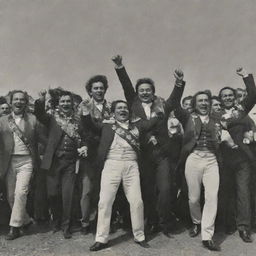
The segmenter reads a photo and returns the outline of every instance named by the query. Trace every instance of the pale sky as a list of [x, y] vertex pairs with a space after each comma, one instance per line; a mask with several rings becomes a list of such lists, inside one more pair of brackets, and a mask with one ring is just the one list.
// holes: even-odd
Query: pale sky
[[84, 83], [93, 75], [103, 74], [108, 77], [110, 87], [106, 97], [112, 100], [124, 97], [119, 82], [116, 76], [111, 58], [115, 53], [123, 56], [125, 66], [133, 82], [142, 77], [150, 77], [155, 81], [157, 94], [166, 98], [172, 88], [173, 81], [172, 72], [177, 66], [184, 70], [187, 87], [185, 91], [185, 95], [193, 93], [200, 89], [210, 89], [215, 93], [222, 87], [227, 85], [237, 87], [243, 86], [241, 80], [235, 73], [236, 67], [243, 66], [250, 72], [256, 73], [256, 1], [251, 0], [80, 0], [0, 0], [0, 95], [6, 94], [10, 89], [26, 89], [31, 95], [36, 96], [40, 89], [51, 87], [60, 86], [73, 91], [85, 97]]

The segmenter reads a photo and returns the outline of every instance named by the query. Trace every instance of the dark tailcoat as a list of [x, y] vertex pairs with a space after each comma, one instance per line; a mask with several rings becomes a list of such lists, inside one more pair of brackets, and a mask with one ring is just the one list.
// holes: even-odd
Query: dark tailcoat
[[[184, 165], [188, 156], [193, 150], [199, 137], [201, 130], [202, 123], [200, 117], [194, 113], [190, 114], [179, 106], [176, 110], [175, 114], [182, 124], [184, 128], [184, 134], [182, 150], [179, 162], [179, 167], [184, 167]], [[240, 118], [230, 120], [227, 128], [234, 141], [240, 144], [243, 136], [243, 130], [239, 128], [245, 121], [244, 118], [246, 118], [248, 113], [253, 107], [256, 101], [256, 90], [254, 82], [252, 75], [250, 75], [243, 79], [248, 93], [248, 96], [243, 103], [243, 110], [240, 111]], [[210, 116], [210, 124], [211, 136], [214, 142], [214, 148], [219, 161], [221, 160], [219, 150], [220, 139], [219, 135], [221, 134], [221, 128], [222, 112], [220, 115], [216, 115]]]
[[[156, 138], [158, 143], [158, 150], [165, 154], [168, 152], [167, 147], [169, 146], [168, 141], [169, 137], [167, 124], [169, 115], [172, 110], [174, 110], [179, 103], [183, 93], [185, 83], [184, 81], [181, 87], [175, 86], [171, 94], [167, 100], [163, 103], [164, 118], [158, 122], [158, 123], [150, 133], [146, 135], [146, 137], [142, 139], [142, 147], [144, 146], [146, 147], [141, 149], [146, 149], [148, 146], [147, 141], [153, 134]], [[122, 85], [126, 99], [130, 108], [131, 112], [134, 116], [139, 117], [145, 120], [147, 119], [142, 103], [138, 97], [136, 92], [128, 75], [124, 67], [116, 70], [117, 74]], [[160, 98], [155, 97], [152, 103], [151, 110], [157, 109], [157, 99]]]
[[[41, 168], [46, 170], [50, 170], [53, 160], [54, 156], [59, 144], [63, 138], [64, 132], [58, 124], [53, 115], [47, 114], [45, 111], [45, 104], [37, 100], [35, 103], [35, 114], [39, 121], [47, 127], [48, 131], [48, 142], [46, 146], [45, 153], [42, 160], [41, 164]], [[82, 138], [82, 142], [81, 146], [86, 144], [85, 139], [86, 136], [83, 129], [82, 125], [80, 125], [79, 130], [79, 134], [80, 134]]]
[[[100, 134], [100, 141], [98, 149], [97, 158], [97, 163], [100, 169], [102, 170], [103, 166], [112, 143], [115, 135], [115, 132], [112, 126], [116, 124], [114, 123], [94, 123], [90, 115], [87, 115], [82, 117], [83, 123], [92, 130], [97, 133]], [[159, 119], [155, 117], [148, 121], [140, 120], [135, 123], [130, 123], [130, 127], [134, 126], [138, 129], [139, 133], [139, 137], [144, 133], [148, 131], [156, 125], [159, 120]], [[139, 150], [135, 150], [138, 156], [139, 158]]]
[[[256, 157], [252, 151], [250, 150], [250, 146], [246, 144], [243, 143], [244, 136], [244, 132], [250, 130], [249, 127], [253, 128], [253, 124], [251, 119], [249, 118], [248, 114], [256, 103], [256, 90], [254, 80], [252, 75], [251, 74], [243, 79], [246, 87], [247, 92], [247, 96], [241, 104], [241, 105], [243, 109], [242, 117], [236, 120], [229, 125], [228, 130], [235, 144], [237, 144], [239, 148], [238, 147], [239, 151], [238, 157], [237, 157], [231, 161], [236, 161], [240, 162], [241, 161], [248, 160], [255, 163], [256, 159]], [[229, 149], [225, 150], [225, 146], [224, 144], [222, 154], [223, 152], [225, 159], [226, 157], [228, 158], [232, 157], [229, 152], [231, 151]], [[227, 157], [226, 155], [226, 151], [229, 155]]]

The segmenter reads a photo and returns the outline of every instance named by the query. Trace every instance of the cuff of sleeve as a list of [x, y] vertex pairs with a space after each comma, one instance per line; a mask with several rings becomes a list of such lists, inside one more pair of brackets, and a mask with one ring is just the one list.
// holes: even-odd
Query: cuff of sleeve
[[116, 64], [115, 69], [121, 69], [125, 67], [123, 65], [119, 66], [118, 67]]
[[184, 81], [180, 81], [176, 80], [175, 82], [175, 86], [180, 87], [182, 87], [184, 83]]

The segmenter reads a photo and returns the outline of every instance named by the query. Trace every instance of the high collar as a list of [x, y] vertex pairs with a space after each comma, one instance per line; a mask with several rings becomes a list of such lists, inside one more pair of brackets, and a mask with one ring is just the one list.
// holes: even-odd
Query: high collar
[[206, 116], [201, 115], [198, 115], [200, 118], [203, 124], [204, 123], [208, 123], [209, 121], [209, 115], [204, 115]]
[[92, 100], [93, 104], [98, 105], [103, 105], [105, 101], [105, 99], [103, 99], [103, 100], [99, 102], [95, 100], [92, 98]]
[[149, 103], [142, 102], [142, 106], [145, 107], [149, 106], [150, 108], [152, 106], [153, 102], [149, 102]]
[[23, 118], [24, 118], [25, 114], [25, 112], [24, 112], [20, 114], [18, 114], [18, 115], [13, 112], [11, 112], [11, 116], [12, 115], [14, 119]]
[[128, 129], [129, 127], [129, 120], [126, 120], [128, 121], [123, 122], [115, 121], [123, 128]]

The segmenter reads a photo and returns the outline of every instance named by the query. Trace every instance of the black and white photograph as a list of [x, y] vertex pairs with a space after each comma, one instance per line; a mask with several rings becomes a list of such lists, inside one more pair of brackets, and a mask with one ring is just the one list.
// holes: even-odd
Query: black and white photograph
[[256, 105], [256, 1], [250, 0], [0, 0], [0, 256], [206, 256], [210, 255], [229, 256], [254, 256], [256, 249]]

